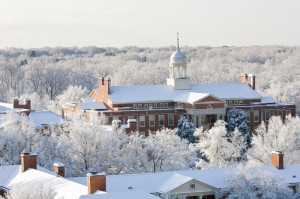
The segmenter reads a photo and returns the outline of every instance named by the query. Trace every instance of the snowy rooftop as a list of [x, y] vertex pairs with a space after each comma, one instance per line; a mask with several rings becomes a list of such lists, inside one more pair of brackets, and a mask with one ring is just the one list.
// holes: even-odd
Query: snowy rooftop
[[60, 125], [66, 123], [67, 123], [67, 121], [63, 119], [63, 118], [56, 114], [50, 111], [31, 111], [28, 117], [30, 121], [31, 120], [34, 123], [36, 127], [42, 127], [45, 125]]
[[[192, 84], [190, 90], [174, 90], [173, 87], [165, 85], [150, 85], [128, 86], [115, 86], [111, 88], [112, 92], [110, 95], [110, 100], [114, 103], [125, 103], [127, 102], [132, 103], [136, 102], [157, 101], [174, 101], [176, 98], [192, 99], [194, 100], [194, 96], [198, 95], [202, 97], [206, 94], [210, 94], [222, 99], [260, 99], [261, 95], [246, 84], [236, 83], [216, 83], [214, 84]], [[193, 93], [189, 98], [189, 93]]]
[[55, 173], [38, 166], [37, 170], [33, 169], [29, 169], [24, 172], [20, 172], [20, 165], [12, 165], [8, 166], [0, 166], [0, 185], [10, 189], [13, 187], [16, 187], [24, 185], [33, 185], [39, 183], [45, 186], [51, 187], [53, 189], [57, 192], [57, 198], [63, 197], [66, 199], [71, 199], [78, 198], [82, 195], [87, 193], [87, 187], [83, 185], [70, 181], [62, 177], [60, 177]]
[[7, 103], [0, 103], [0, 113], [5, 113], [7, 111], [12, 109], [12, 105]]
[[267, 97], [262, 97], [261, 102], [262, 103], [277, 103], [277, 100], [275, 99], [271, 96], [265, 96]]
[[159, 197], [153, 195], [143, 191], [133, 191], [129, 192], [125, 192], [109, 193], [100, 194], [86, 195], [81, 196], [80, 199], [122, 199], [120, 198], [125, 199], [159, 199]]
[[[146, 191], [147, 193], [151, 193], [162, 192], [171, 190], [188, 181], [194, 179], [211, 186], [218, 188], [223, 188], [225, 185], [224, 178], [227, 176], [234, 175], [237, 169], [231, 168], [215, 168], [217, 169], [200, 170], [196, 170], [174, 171], [153, 173], [139, 174], [111, 175], [106, 175], [107, 185], [107, 192], [121, 192], [142, 191]], [[296, 164], [292, 165], [286, 165], [284, 169], [280, 170], [270, 165], [256, 167], [261, 171], [266, 171], [272, 173], [277, 176], [283, 179], [287, 183], [293, 183], [300, 182], [300, 165]], [[70, 180], [86, 185], [87, 181], [86, 177], [79, 177], [75, 178], [70, 178]], [[128, 189], [129, 186], [133, 189]]]
[[107, 110], [107, 108], [104, 103], [100, 102], [89, 102], [83, 103], [85, 102], [82, 102], [78, 103], [78, 106], [80, 106], [81, 110]]
[[91, 103], [89, 102], [94, 102], [96, 101], [92, 98], [80, 98], [82, 99], [78, 102]]

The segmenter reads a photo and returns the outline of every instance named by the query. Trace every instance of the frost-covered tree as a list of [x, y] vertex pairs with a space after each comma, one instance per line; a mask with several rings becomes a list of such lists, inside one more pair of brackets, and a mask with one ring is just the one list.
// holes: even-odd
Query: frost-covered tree
[[218, 120], [210, 130], [207, 130], [201, 133], [196, 133], [200, 136], [200, 140], [196, 147], [198, 147], [204, 158], [197, 163], [197, 167], [202, 168], [220, 167], [232, 164], [237, 161], [241, 159], [243, 153], [247, 146], [243, 136], [238, 135], [240, 134], [237, 129], [234, 131], [234, 135], [232, 140], [233, 141], [229, 142], [226, 135], [227, 135], [226, 123], [222, 120]]
[[259, 170], [256, 166], [255, 168], [246, 167], [244, 168], [239, 168], [235, 174], [225, 177], [225, 187], [221, 191], [221, 195], [226, 195], [226, 198], [231, 199], [243, 198], [244, 199], [255, 199], [259, 198], [266, 199], [281, 199], [288, 198], [292, 199], [297, 197], [290, 188], [289, 189], [283, 180], [276, 176], [271, 173], [264, 171]]
[[138, 135], [134, 135], [130, 136], [130, 142], [128, 145], [128, 149], [126, 153], [132, 155], [133, 165], [139, 165], [143, 172], [155, 172], [171, 170], [180, 170], [189, 168], [193, 166], [196, 156], [196, 155], [193, 151], [189, 150], [189, 144], [187, 140], [182, 140], [176, 135], [174, 130], [167, 129], [163, 129], [153, 134], [151, 134], [147, 137], [143, 137]]
[[181, 139], [185, 139], [189, 141], [191, 143], [195, 143], [197, 141], [197, 137], [195, 135], [194, 137], [195, 128], [194, 124], [185, 117], [181, 117], [178, 122], [178, 127], [177, 125], [176, 133]]
[[244, 136], [244, 138], [250, 146], [250, 136], [245, 115], [245, 113], [243, 110], [239, 109], [232, 109], [227, 111], [227, 125], [226, 125], [228, 133], [227, 134], [229, 141], [231, 141], [233, 134], [236, 128], [238, 129], [240, 133]]
[[247, 155], [250, 164], [271, 164], [271, 152], [275, 150], [283, 151], [285, 156], [285, 164], [291, 164], [300, 163], [300, 141], [299, 137], [300, 127], [300, 119], [298, 116], [296, 117], [287, 116], [285, 122], [282, 121], [281, 117], [277, 116], [272, 116], [269, 121], [268, 126], [266, 126], [264, 122], [257, 128], [255, 133], [252, 138], [252, 147], [248, 150]]
[[[57, 198], [57, 192], [53, 189], [50, 187], [46, 186], [41, 183], [34, 183], [30, 184], [22, 185], [14, 187], [6, 194], [4, 198], [0, 196], [0, 199], [53, 199]], [[62, 199], [64, 198], [59, 198]]]

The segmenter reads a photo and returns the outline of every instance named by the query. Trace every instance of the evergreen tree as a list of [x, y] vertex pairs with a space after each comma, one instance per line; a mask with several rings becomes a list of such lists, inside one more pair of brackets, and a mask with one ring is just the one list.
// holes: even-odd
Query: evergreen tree
[[176, 133], [181, 139], [185, 139], [189, 141], [191, 143], [195, 143], [197, 141], [197, 137], [195, 135], [194, 137], [195, 128], [194, 124], [191, 122], [185, 117], [181, 117], [179, 121], [178, 120], [178, 124], [177, 128]]
[[239, 131], [244, 137], [244, 138], [249, 146], [250, 144], [250, 138], [249, 131], [247, 125], [245, 113], [243, 110], [239, 109], [232, 109], [227, 112], [227, 132], [228, 130], [227, 137], [230, 142], [233, 136], [233, 132], [235, 131], [236, 127]]

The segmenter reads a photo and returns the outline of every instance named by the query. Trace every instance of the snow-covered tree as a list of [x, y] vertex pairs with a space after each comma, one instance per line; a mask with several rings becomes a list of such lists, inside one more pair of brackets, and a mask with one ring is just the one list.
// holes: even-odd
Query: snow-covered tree
[[285, 158], [285, 164], [291, 164], [300, 163], [300, 141], [299, 137], [300, 127], [300, 119], [298, 116], [296, 117], [287, 116], [285, 122], [282, 121], [281, 117], [277, 116], [272, 116], [269, 121], [268, 126], [266, 126], [264, 122], [257, 128], [255, 133], [252, 138], [252, 147], [248, 150], [247, 155], [250, 164], [271, 164], [271, 152], [275, 150], [283, 151]]
[[200, 135], [200, 140], [196, 147], [198, 147], [204, 158], [197, 163], [197, 167], [202, 168], [220, 167], [228, 165], [233, 163], [241, 159], [243, 153], [246, 148], [246, 144], [243, 137], [238, 134], [240, 134], [237, 129], [234, 131], [234, 135], [232, 140], [233, 141], [229, 142], [226, 135], [227, 135], [226, 123], [222, 120], [218, 120], [210, 130], [207, 130], [202, 133], [196, 133]]
[[197, 137], [195, 135], [194, 137], [195, 128], [194, 124], [191, 122], [185, 117], [181, 117], [178, 122], [178, 127], [177, 125], [176, 133], [181, 139], [185, 139], [189, 141], [190, 143], [194, 143], [197, 141]]
[[[45, 186], [41, 183], [32, 183], [30, 184], [22, 185], [14, 187], [5, 195], [5, 198], [2, 198], [0, 195], [0, 199], [53, 199], [57, 198], [57, 192], [53, 189], [51, 187]], [[59, 198], [62, 199], [64, 198]]]
[[235, 131], [236, 127], [239, 131], [244, 137], [248, 144], [250, 144], [250, 136], [245, 115], [245, 113], [243, 110], [239, 109], [232, 109], [227, 111], [227, 132], [228, 130], [227, 136], [229, 140], [230, 141], [231, 141], [233, 134], [233, 132]]
[[264, 171], [259, 170], [256, 166], [255, 168], [246, 167], [244, 168], [239, 168], [235, 174], [225, 177], [225, 187], [221, 191], [221, 195], [226, 195], [226, 198], [231, 199], [243, 198], [244, 199], [255, 199], [259, 198], [268, 199], [279, 199], [288, 198], [292, 199], [295, 198], [292, 190], [285, 184], [283, 180], [276, 176], [271, 173]]
[[128, 149], [127, 153], [132, 154], [133, 165], [140, 165], [143, 172], [155, 172], [171, 170], [177, 170], [186, 169], [192, 167], [194, 163], [196, 156], [195, 152], [189, 150], [189, 144], [187, 140], [182, 140], [176, 135], [174, 130], [167, 129], [163, 129], [153, 134], [151, 134], [147, 137], [143, 137], [138, 135], [134, 135], [130, 136], [130, 142], [128, 145]]

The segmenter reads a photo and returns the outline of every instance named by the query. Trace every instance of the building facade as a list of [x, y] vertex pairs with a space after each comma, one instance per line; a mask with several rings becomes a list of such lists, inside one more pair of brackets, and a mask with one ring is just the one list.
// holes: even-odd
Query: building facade
[[254, 132], [255, 128], [263, 121], [268, 123], [270, 116], [281, 116], [283, 121], [288, 114], [295, 116], [296, 112], [296, 108], [294, 104], [281, 103], [277, 103], [275, 99], [271, 97], [262, 97], [255, 89], [255, 74], [241, 74], [240, 83], [191, 84], [187, 72], [187, 65], [186, 56], [180, 51], [179, 42], [177, 38], [177, 50], [171, 55], [169, 65], [169, 75], [166, 85], [149, 85], [127, 86], [111, 86], [111, 79], [107, 77], [99, 79], [97, 88], [92, 91], [88, 98], [84, 98], [78, 103], [67, 103], [62, 110], [62, 114], [66, 119], [71, 112], [80, 112], [86, 117], [88, 121], [93, 121], [101, 114], [107, 116], [107, 122], [111, 124], [114, 121], [124, 124], [133, 119], [138, 123], [132, 126], [137, 129], [127, 128], [130, 130], [136, 130], [145, 135], [164, 127], [169, 128], [176, 128], [178, 121], [183, 114], [187, 117], [198, 127], [202, 126], [206, 129], [210, 128], [218, 119], [226, 120], [226, 114], [229, 109], [241, 109], [245, 111], [246, 116], [250, 132]]

